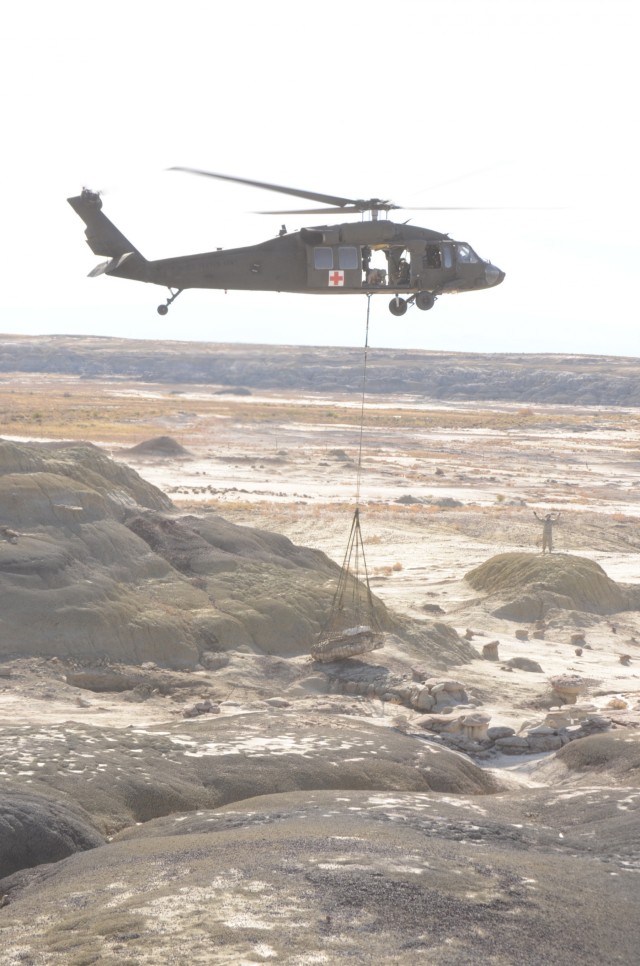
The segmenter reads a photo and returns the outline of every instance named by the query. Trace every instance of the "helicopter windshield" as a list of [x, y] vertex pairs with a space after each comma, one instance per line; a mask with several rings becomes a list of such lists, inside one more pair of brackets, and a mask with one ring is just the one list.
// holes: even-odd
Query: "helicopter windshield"
[[457, 259], [459, 263], [469, 264], [478, 263], [480, 260], [471, 247], [465, 243], [457, 243], [456, 245]]

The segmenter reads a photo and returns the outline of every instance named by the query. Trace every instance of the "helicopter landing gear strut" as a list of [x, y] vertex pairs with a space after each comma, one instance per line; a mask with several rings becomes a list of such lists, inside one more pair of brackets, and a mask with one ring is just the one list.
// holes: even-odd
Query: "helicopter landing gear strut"
[[432, 292], [426, 291], [420, 291], [409, 298], [405, 299], [396, 294], [389, 304], [389, 309], [392, 315], [396, 316], [400, 316], [404, 315], [411, 304], [415, 304], [420, 310], [425, 311], [432, 309], [436, 301], [436, 297]]
[[407, 300], [397, 295], [389, 302], [389, 309], [392, 315], [397, 316], [401, 316], [406, 313], [408, 306]]
[[166, 316], [169, 310], [169, 307], [172, 303], [183, 290], [181, 289], [174, 291], [169, 287], [170, 295], [165, 304], [162, 304], [157, 307], [157, 312], [162, 316]]

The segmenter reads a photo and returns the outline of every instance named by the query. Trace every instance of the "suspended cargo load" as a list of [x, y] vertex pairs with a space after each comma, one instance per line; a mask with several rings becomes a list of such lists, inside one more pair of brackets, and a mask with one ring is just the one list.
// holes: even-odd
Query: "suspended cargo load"
[[311, 647], [311, 654], [314, 660], [325, 663], [349, 658], [384, 647], [384, 637], [382, 633], [367, 625], [360, 625], [340, 631], [331, 633]]
[[383, 647], [384, 640], [369, 583], [358, 509], [356, 508], [343, 564], [341, 569], [329, 619], [318, 641], [311, 648], [311, 656], [316, 661], [329, 662], [351, 658]]

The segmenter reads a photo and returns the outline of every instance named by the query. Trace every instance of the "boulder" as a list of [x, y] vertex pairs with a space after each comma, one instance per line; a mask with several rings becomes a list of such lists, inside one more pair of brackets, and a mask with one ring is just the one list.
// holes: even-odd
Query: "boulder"
[[506, 662], [506, 666], [516, 669], [532, 673], [543, 673], [543, 670], [539, 663], [531, 659], [524, 657], [513, 657]]
[[500, 641], [496, 640], [483, 645], [482, 655], [485, 660], [498, 661], [499, 657], [498, 649]]
[[490, 715], [475, 710], [473, 713], [461, 716], [462, 731], [465, 738], [473, 742], [480, 742], [484, 740], [488, 737], [488, 726], [490, 719]]
[[587, 684], [579, 675], [559, 675], [549, 679], [553, 690], [553, 694], [557, 697], [561, 704], [576, 704], [578, 695], [586, 690]]

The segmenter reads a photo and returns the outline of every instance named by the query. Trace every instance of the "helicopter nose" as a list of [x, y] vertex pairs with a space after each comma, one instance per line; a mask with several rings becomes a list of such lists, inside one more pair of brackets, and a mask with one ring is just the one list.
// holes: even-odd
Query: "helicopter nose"
[[495, 266], [491, 264], [487, 264], [485, 267], [485, 278], [488, 285], [493, 287], [501, 283], [505, 277], [505, 273], [500, 270]]

